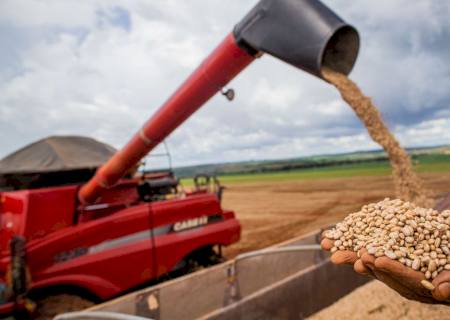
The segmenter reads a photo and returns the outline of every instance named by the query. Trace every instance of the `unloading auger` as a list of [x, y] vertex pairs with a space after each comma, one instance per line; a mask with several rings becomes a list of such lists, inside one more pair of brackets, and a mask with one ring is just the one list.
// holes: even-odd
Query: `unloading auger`
[[149, 152], [153, 149], [181, 124], [218, 92], [222, 90], [229, 82], [257, 58], [266, 53], [318, 77], [323, 79], [321, 71], [323, 66], [348, 75], [356, 60], [359, 48], [359, 37], [356, 29], [345, 22], [321, 2], [314, 0], [261, 0], [234, 28], [217, 47], [131, 139], [128, 143], [97, 171], [94, 177], [81, 188], [78, 194], [79, 201], [83, 204], [94, 203], [104, 190], [112, 187]]

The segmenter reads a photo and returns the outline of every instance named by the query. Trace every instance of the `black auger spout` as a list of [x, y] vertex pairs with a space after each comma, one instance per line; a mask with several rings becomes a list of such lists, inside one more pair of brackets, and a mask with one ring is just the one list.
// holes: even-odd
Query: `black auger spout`
[[233, 33], [239, 45], [253, 55], [264, 52], [269, 54], [318, 77], [323, 78], [321, 71], [324, 66], [347, 75], [352, 69], [357, 57], [359, 48], [359, 37], [355, 28], [345, 22], [326, 6], [317, 0], [261, 0], [235, 27]]

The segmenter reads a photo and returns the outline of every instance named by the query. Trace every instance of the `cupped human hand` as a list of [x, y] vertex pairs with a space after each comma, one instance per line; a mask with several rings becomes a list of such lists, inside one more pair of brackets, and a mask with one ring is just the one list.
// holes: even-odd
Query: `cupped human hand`
[[[345, 264], [352, 265], [357, 273], [373, 277], [381, 281], [407, 299], [433, 304], [450, 304], [450, 271], [444, 270], [431, 282], [435, 289], [431, 290], [424, 287], [420, 282], [425, 279], [424, 274], [406, 266], [399, 262], [383, 256], [377, 258], [372, 255], [368, 254], [366, 250], [361, 250], [358, 254], [352, 251], [343, 251], [339, 250], [331, 254], [331, 260], [333, 264], [340, 265]], [[323, 237], [321, 245], [324, 250], [330, 251], [333, 246], [334, 240]]]

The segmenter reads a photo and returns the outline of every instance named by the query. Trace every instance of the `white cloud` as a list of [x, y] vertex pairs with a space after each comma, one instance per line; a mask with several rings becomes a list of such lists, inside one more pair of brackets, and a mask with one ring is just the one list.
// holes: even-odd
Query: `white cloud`
[[292, 84], [287, 83], [276, 84], [270, 83], [267, 78], [262, 78], [257, 81], [251, 94], [250, 103], [254, 106], [266, 105], [267, 106], [274, 109], [278, 112], [286, 112], [291, 107], [293, 103], [297, 102], [300, 97], [300, 88]]
[[69, 0], [61, 1], [51, 1], [45, 0], [41, 1], [15, 0], [3, 0], [0, 4], [0, 21], [10, 23], [22, 27], [40, 27], [44, 26], [75, 27], [91, 27], [95, 24], [96, 12], [93, 8], [93, 3], [86, 1]]
[[[5, 138], [0, 145], [0, 156], [39, 138], [53, 134], [77, 134], [88, 135], [120, 147], [173, 92], [176, 88], [257, 1], [154, 0], [41, 1], [5, 0], [0, 3], [0, 34], [8, 38], [7, 44], [0, 46], [0, 91], [0, 135]], [[363, 146], [371, 150], [375, 147], [350, 109], [340, 99], [335, 89], [323, 82], [269, 56], [264, 56], [256, 61], [229, 85], [236, 90], [237, 97], [231, 104], [218, 94], [168, 139], [176, 165], [211, 162], [287, 157], [355, 150]], [[346, 0], [326, 2], [341, 15], [359, 28], [362, 38], [362, 49], [352, 76], [379, 105], [391, 127], [395, 129], [402, 143], [409, 145], [444, 143], [450, 136], [448, 112], [450, 69], [447, 59], [450, 31], [448, 18], [450, 5], [435, 1], [362, 1], [349, 4]]]
[[395, 131], [400, 140], [404, 145], [413, 146], [424, 146], [441, 145], [445, 145], [449, 144], [450, 138], [450, 118], [441, 118], [437, 119], [425, 121], [413, 126], [407, 126], [409, 127], [401, 126], [397, 127]]

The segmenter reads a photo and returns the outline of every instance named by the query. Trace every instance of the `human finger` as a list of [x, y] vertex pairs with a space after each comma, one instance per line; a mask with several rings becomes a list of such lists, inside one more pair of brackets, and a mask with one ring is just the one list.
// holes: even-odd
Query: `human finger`
[[424, 296], [430, 296], [431, 292], [422, 285], [421, 281], [425, 279], [425, 277], [423, 273], [412, 269], [406, 266], [395, 260], [390, 259], [386, 257], [380, 257], [375, 260], [375, 269], [383, 272], [388, 275], [399, 283], [410, 289], [419, 295]]
[[375, 268], [375, 258], [374, 256], [367, 253], [363, 253], [361, 257], [361, 260], [364, 265], [369, 269], [373, 271]]
[[325, 238], [321, 241], [321, 245], [322, 249], [329, 251], [334, 245], [333, 241], [327, 238]]
[[432, 282], [432, 283], [435, 287], [435, 288], [432, 292], [433, 297], [437, 300], [440, 301], [445, 301], [450, 300], [450, 271], [442, 271]]
[[355, 272], [356, 272], [360, 274], [366, 275], [374, 277], [374, 275], [372, 271], [368, 268], [364, 264], [361, 259], [359, 259], [354, 263], [354, 267], [353, 265]]
[[333, 263], [338, 265], [345, 264], [351, 264], [353, 265], [358, 259], [357, 255], [355, 252], [349, 251], [338, 251], [334, 253], [333, 253], [331, 257], [332, 264]]
[[398, 293], [402, 296], [410, 300], [414, 300], [419, 301], [425, 303], [437, 303], [431, 296], [430, 292], [422, 287], [415, 286], [409, 287], [407, 283], [401, 281], [390, 274], [386, 272], [381, 271], [378, 269], [374, 269], [374, 273], [376, 278]]

